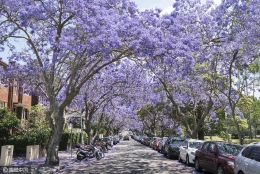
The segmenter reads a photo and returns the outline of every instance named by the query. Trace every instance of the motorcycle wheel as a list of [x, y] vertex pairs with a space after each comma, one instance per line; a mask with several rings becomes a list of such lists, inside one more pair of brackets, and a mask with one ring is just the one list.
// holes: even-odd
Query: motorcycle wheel
[[104, 153], [108, 152], [107, 148], [105, 147], [103, 147], [102, 150]]
[[101, 152], [97, 152], [96, 155], [96, 159], [99, 160], [103, 157], [102, 156]]
[[80, 154], [77, 154], [77, 160], [81, 160], [80, 161], [84, 159], [84, 156]]
[[102, 158], [106, 157], [105, 156], [104, 152], [101, 152]]

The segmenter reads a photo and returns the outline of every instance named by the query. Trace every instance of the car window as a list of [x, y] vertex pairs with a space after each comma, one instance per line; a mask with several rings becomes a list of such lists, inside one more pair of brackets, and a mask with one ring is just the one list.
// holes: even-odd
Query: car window
[[249, 154], [252, 149], [252, 146], [247, 146], [249, 147], [244, 147], [246, 148], [242, 151], [241, 155], [245, 157], [248, 157]]
[[175, 140], [172, 144], [176, 146], [182, 146], [180, 145], [184, 142], [180, 140]]
[[205, 143], [202, 148], [203, 151], [207, 151], [209, 144], [210, 143]]
[[187, 141], [184, 141], [182, 144], [182, 146], [187, 146]]
[[257, 146], [253, 147], [253, 148], [249, 155], [249, 158], [254, 160], [260, 162], [260, 147], [255, 147]]
[[190, 142], [189, 145], [190, 148], [193, 148], [197, 149], [201, 146], [202, 142]]
[[216, 144], [214, 143], [210, 143], [209, 148], [207, 148], [211, 151], [216, 152]]
[[220, 154], [235, 155], [233, 156], [239, 155], [237, 154], [241, 151], [242, 147], [243, 146], [234, 145], [232, 144], [218, 143], [218, 149]]

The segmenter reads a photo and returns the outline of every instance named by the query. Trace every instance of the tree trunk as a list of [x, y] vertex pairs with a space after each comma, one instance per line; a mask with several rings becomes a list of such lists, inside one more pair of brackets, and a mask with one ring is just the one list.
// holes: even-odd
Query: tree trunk
[[[241, 145], [243, 145], [244, 142], [243, 142], [243, 138], [241, 132], [238, 121], [236, 119], [234, 119], [235, 121], [236, 128], [238, 133], [238, 138], [239, 138], [240, 142]], [[234, 118], [234, 117], [233, 117]]]
[[45, 164], [53, 165], [54, 166], [59, 165], [59, 159], [58, 155], [59, 145], [63, 131], [65, 120], [63, 116], [63, 111], [58, 110], [60, 111], [55, 111], [52, 112], [50, 117], [48, 118], [52, 120], [50, 124], [51, 124], [52, 131], [52, 135], [49, 141], [49, 143], [47, 149], [47, 156], [45, 162]]
[[91, 144], [91, 129], [90, 120], [86, 120], [86, 125], [85, 123], [86, 127], [86, 132], [88, 135], [87, 144]]
[[248, 135], [250, 139], [253, 139], [252, 124], [250, 118], [251, 120], [251, 116], [249, 112], [248, 114], [248, 124], [249, 130], [248, 134], [250, 135]]
[[198, 132], [198, 139], [200, 140], [204, 140], [205, 133], [202, 127]]

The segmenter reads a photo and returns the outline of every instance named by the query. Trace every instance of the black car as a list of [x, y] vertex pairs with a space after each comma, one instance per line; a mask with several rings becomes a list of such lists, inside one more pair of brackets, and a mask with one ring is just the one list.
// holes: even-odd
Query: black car
[[[165, 143], [163, 151], [165, 157], [166, 156], [168, 155], [171, 158], [176, 156], [177, 158], [179, 154], [179, 148], [181, 144], [179, 144], [186, 140], [186, 138], [180, 137], [171, 136], [169, 137], [168, 138]], [[176, 141], [177, 141], [176, 144], [172, 144]]]
[[185, 140], [186, 139], [179, 139], [181, 140], [176, 140], [172, 142], [174, 143], [171, 143], [169, 148], [168, 153], [169, 158], [177, 158], [179, 155], [179, 148]]

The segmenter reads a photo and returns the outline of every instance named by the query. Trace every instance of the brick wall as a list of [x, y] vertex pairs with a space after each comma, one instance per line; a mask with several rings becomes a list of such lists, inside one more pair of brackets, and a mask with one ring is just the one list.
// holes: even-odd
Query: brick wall
[[23, 98], [22, 103], [23, 104], [29, 107], [30, 109], [32, 101], [32, 96], [26, 95], [28, 94], [23, 94]]
[[0, 84], [0, 101], [7, 103], [8, 101], [8, 87], [4, 87], [4, 85], [2, 84]]

